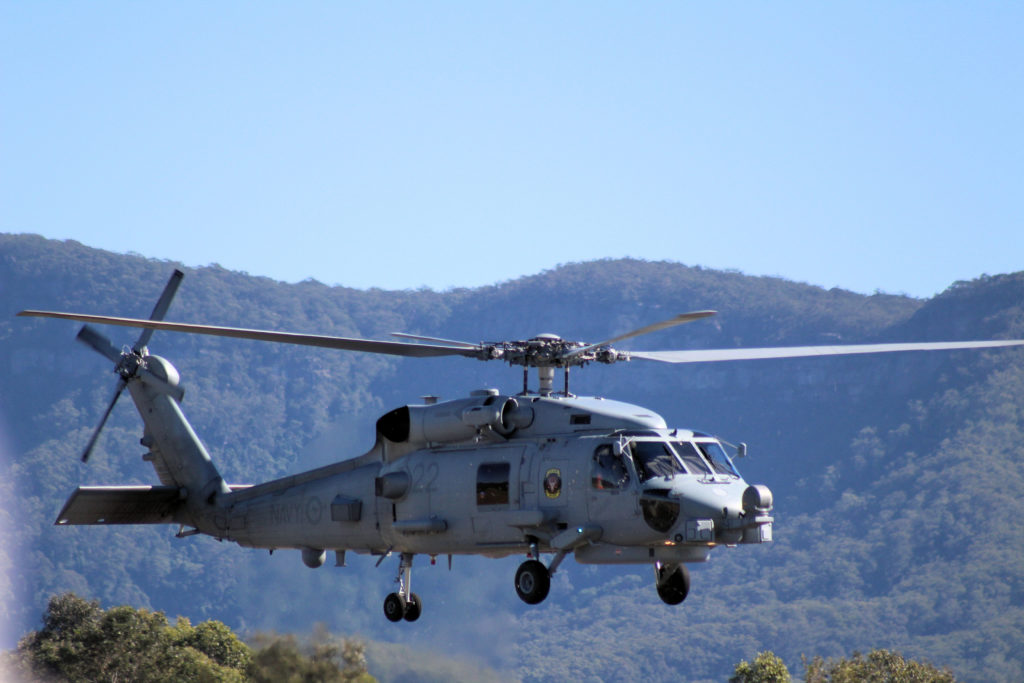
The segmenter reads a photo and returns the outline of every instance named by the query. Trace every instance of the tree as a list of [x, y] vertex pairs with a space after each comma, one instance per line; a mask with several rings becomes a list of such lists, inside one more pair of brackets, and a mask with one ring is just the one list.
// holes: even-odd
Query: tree
[[956, 679], [949, 670], [937, 668], [929, 663], [905, 659], [900, 653], [882, 649], [872, 650], [866, 657], [857, 651], [849, 658], [825, 661], [819, 656], [805, 663], [805, 683], [858, 683], [864, 681], [885, 681], [889, 683], [954, 683]]
[[103, 610], [97, 601], [88, 601], [70, 592], [51, 598], [43, 618], [43, 628], [22, 638], [15, 653], [0, 662], [3, 677], [51, 681], [110, 681], [155, 682], [167, 680], [217, 682], [267, 681], [280, 682], [372, 683], [375, 679], [368, 674], [363, 642], [333, 637], [323, 624], [317, 624], [309, 641], [302, 646], [293, 635], [256, 636], [258, 647], [255, 652], [220, 621], [205, 621], [193, 627], [187, 618], [179, 617], [172, 627], [163, 613], [123, 606]]
[[188, 619], [179, 616], [174, 630], [179, 644], [192, 648], [204, 654], [219, 665], [238, 670], [245, 670], [251, 661], [252, 653], [249, 647], [237, 638], [233, 631], [220, 621], [205, 621], [192, 628]]
[[329, 683], [370, 683], [375, 680], [367, 671], [364, 645], [360, 641], [334, 638], [322, 623], [317, 623], [309, 643], [302, 645], [293, 635], [263, 634], [256, 636], [258, 647], [247, 672], [252, 681], [259, 683], [285, 682], [290, 683], [322, 682]]
[[22, 638], [17, 649], [17, 667], [28, 675], [42, 680], [97, 681], [244, 681], [244, 669], [250, 658], [248, 647], [239, 641], [227, 627], [217, 622], [205, 622], [194, 628], [184, 619], [171, 628], [164, 613], [124, 606], [103, 610], [97, 601], [88, 601], [70, 592], [51, 598], [43, 618], [43, 628]]
[[736, 665], [733, 676], [729, 679], [731, 683], [788, 683], [791, 679], [789, 671], [782, 659], [770, 651], [758, 653], [752, 664], [744, 660]]

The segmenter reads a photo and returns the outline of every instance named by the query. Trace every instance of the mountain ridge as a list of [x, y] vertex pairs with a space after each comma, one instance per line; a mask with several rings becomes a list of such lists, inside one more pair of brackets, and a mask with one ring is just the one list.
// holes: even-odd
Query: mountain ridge
[[[145, 316], [173, 264], [32, 237], [0, 235], [0, 338], [6, 360], [0, 368], [0, 416], [5, 417], [8, 456], [3, 479], [17, 553], [6, 552], [5, 618], [24, 631], [49, 595], [68, 588], [105, 601], [177, 611], [184, 590], [190, 619], [216, 618], [244, 631], [326, 622], [335, 630], [449, 653], [482, 655], [486, 664], [522, 680], [554, 680], [564, 673], [599, 675], [613, 666], [631, 676], [721, 681], [737, 661], [771, 648], [796, 671], [800, 654], [846, 655], [853, 648], [892, 646], [952, 668], [965, 680], [1015, 680], [1022, 671], [1021, 655], [1011, 647], [1023, 634], [1024, 575], [1015, 548], [1024, 547], [1023, 512], [1013, 493], [1022, 476], [1024, 360], [1014, 351], [718, 364], [678, 372], [638, 362], [573, 372], [573, 391], [613, 397], [651, 407], [677, 426], [692, 426], [751, 443], [751, 457], [739, 463], [749, 481], [768, 483], [776, 493], [777, 540], [768, 548], [717, 549], [710, 565], [695, 567], [691, 598], [675, 612], [660, 606], [646, 568], [597, 568], [565, 563], [544, 606], [524, 608], [512, 594], [510, 562], [459, 559], [450, 575], [425, 567], [417, 573], [418, 591], [429, 598], [430, 629], [395, 632], [381, 623], [379, 602], [393, 571], [357, 557], [346, 570], [307, 570], [289, 553], [261, 554], [204, 539], [181, 542], [164, 529], [54, 528], [51, 521], [71, 489], [81, 483], [151, 483], [152, 473], [137, 457], [140, 424], [130, 408], [118, 407], [88, 469], [76, 461], [114, 383], [102, 361], [73, 341], [75, 325], [12, 318], [22, 307]], [[432, 291], [355, 290], [307, 282], [290, 285], [210, 267], [190, 271], [168, 319], [378, 338], [397, 330], [474, 341], [528, 336], [553, 328], [567, 338], [599, 339], [689, 310], [718, 307], [720, 316], [636, 340], [630, 348], [686, 348], [1024, 336], [1024, 273], [981, 277], [926, 300], [887, 294], [865, 295], [676, 264], [625, 259], [572, 264], [485, 288]], [[452, 398], [482, 386], [518, 387], [519, 370], [455, 359], [422, 362], [158, 333], [152, 347], [177, 365], [188, 388], [184, 408], [223, 472], [233, 481], [260, 480], [358, 454], [370, 444], [375, 416], [427, 392]], [[930, 595], [936, 587], [951, 597], [948, 605]], [[999, 524], [982, 514], [996, 504]], [[597, 642], [610, 645], [607, 653], [585, 645]], [[737, 624], [735, 614], [757, 613]]]

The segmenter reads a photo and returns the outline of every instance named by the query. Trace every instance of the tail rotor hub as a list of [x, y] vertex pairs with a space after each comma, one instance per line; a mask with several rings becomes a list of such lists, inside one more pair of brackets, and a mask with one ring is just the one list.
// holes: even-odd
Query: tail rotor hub
[[[183, 391], [180, 387], [149, 371], [147, 365], [147, 345], [153, 334], [154, 329], [144, 329], [134, 345], [118, 351], [106, 337], [86, 324], [79, 332], [78, 339], [115, 363], [114, 371], [119, 377], [113, 397], [85, 449], [81, 458], [83, 462], [87, 461], [107, 420], [112, 412], [121, 394], [130, 381], [141, 379], [148, 386], [174, 397], [180, 401], [183, 396]], [[184, 276], [181, 270], [175, 270], [164, 289], [150, 317], [150, 321], [162, 321]]]

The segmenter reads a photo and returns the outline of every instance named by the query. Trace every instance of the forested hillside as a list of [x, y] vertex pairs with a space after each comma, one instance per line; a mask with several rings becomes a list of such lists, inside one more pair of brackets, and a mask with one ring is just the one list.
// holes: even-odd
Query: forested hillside
[[[174, 264], [28, 236], [0, 235], [0, 448], [4, 455], [0, 517], [0, 607], [6, 648], [33, 627], [51, 595], [71, 590], [107, 605], [126, 604], [223, 622], [244, 633], [264, 630], [308, 632], [314, 622], [367, 640], [372, 663], [375, 645], [403, 649], [405, 662], [428, 650], [526, 681], [621, 678], [725, 680], [737, 661], [770, 649], [799, 671], [801, 654], [831, 656], [886, 647], [948, 667], [963, 681], [1024, 680], [1024, 417], [1024, 355], [1020, 351], [936, 353], [665, 367], [640, 361], [575, 371], [572, 390], [647, 405], [675, 426], [698, 428], [750, 444], [750, 457], [738, 463], [748, 481], [768, 484], [775, 493], [775, 543], [761, 547], [719, 548], [708, 565], [694, 567], [690, 598], [676, 609], [659, 602], [649, 567], [586, 567], [567, 561], [554, 578], [550, 599], [530, 608], [516, 598], [511, 582], [518, 560], [455, 559], [454, 567], [417, 565], [416, 588], [427, 607], [416, 624], [390, 625], [380, 613], [380, 601], [391, 588], [397, 561], [351, 556], [346, 568], [306, 569], [296, 553], [247, 550], [207, 538], [175, 539], [173, 528], [56, 528], [52, 523], [69, 493], [79, 484], [154, 483], [152, 468], [141, 460], [140, 422], [129, 400], [120, 402], [88, 466], [77, 459], [114, 388], [108, 363], [74, 340], [77, 324], [13, 317], [23, 307], [146, 317]], [[530, 337], [544, 331], [593, 342], [687, 310], [716, 308], [717, 317], [636, 339], [631, 348], [656, 349], [1024, 337], [1024, 272], [957, 283], [928, 302], [884, 294], [867, 296], [762, 277], [626, 259], [573, 264], [490, 287], [445, 291], [362, 291], [307, 282], [291, 285], [212, 267], [189, 270], [167, 319], [215, 324], [386, 339], [394, 330], [471, 341]], [[176, 363], [187, 390], [183, 408], [229, 482], [250, 483], [361, 454], [373, 441], [373, 422], [382, 412], [432, 393], [451, 399], [488, 385], [518, 391], [519, 369], [461, 359], [402, 360], [349, 353], [157, 332], [149, 348]], [[132, 343], [134, 332], [109, 328], [114, 343]]]

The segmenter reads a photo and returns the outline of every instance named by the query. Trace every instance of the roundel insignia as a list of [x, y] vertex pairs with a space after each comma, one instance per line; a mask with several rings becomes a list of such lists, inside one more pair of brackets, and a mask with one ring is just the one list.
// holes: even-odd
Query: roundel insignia
[[562, 488], [562, 480], [559, 468], [550, 468], [545, 474], [543, 485], [545, 495], [550, 499], [554, 499], [560, 496]]
[[311, 524], [316, 525], [321, 521], [323, 508], [322, 504], [319, 498], [314, 496], [306, 499], [305, 506], [305, 510], [307, 521]]

